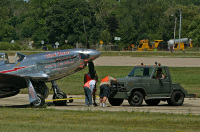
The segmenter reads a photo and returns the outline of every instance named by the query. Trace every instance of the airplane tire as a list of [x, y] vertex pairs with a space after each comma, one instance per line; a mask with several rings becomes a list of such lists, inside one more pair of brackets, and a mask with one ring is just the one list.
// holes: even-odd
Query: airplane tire
[[43, 95], [41, 94], [37, 94], [38, 99], [30, 104], [32, 105], [30, 106], [38, 107], [43, 106], [45, 103], [45, 99]]
[[41, 83], [40, 85], [41, 85], [43, 91], [43, 95], [45, 99], [47, 98], [49, 94], [49, 90], [45, 83]]
[[[73, 103], [73, 99], [69, 99], [69, 103]], [[70, 98], [72, 98], [71, 96]]]
[[[58, 95], [57, 97], [54, 93], [53, 98], [54, 99], [60, 99], [67, 98], [67, 95], [65, 94], [66, 93], [60, 92], [56, 94]], [[59, 101], [53, 101], [53, 103], [57, 106], [61, 106], [66, 105], [67, 101], [66, 100], [63, 100]]]

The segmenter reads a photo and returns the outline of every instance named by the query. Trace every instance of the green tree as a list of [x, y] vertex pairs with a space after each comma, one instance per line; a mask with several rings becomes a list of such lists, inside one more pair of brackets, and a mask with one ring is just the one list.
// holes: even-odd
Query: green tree
[[1, 28], [0, 33], [0, 41], [4, 41], [9, 42], [13, 39], [15, 39], [15, 33], [16, 35], [14, 28], [11, 26], [5, 23], [0, 22], [0, 30]]
[[105, 30], [100, 33], [100, 38], [104, 43], [104, 44], [108, 45], [111, 40], [111, 37], [109, 31]]
[[189, 26], [189, 31], [190, 29], [189, 36], [191, 38], [192, 38], [194, 46], [200, 46], [200, 42], [199, 44], [200, 40], [200, 15], [197, 15], [199, 16], [195, 18]]
[[67, 39], [70, 44], [81, 43], [85, 44], [86, 43], [85, 38], [84, 25], [85, 23], [85, 28], [88, 36], [88, 40], [90, 40], [90, 34], [92, 30], [95, 26], [95, 14], [91, 8], [87, 1], [83, 0], [76, 1], [66, 0], [59, 0], [57, 4], [54, 4], [50, 10], [48, 11], [46, 19], [47, 29], [49, 33], [48, 34], [49, 41], [52, 43], [58, 41], [62, 44], [66, 41]]

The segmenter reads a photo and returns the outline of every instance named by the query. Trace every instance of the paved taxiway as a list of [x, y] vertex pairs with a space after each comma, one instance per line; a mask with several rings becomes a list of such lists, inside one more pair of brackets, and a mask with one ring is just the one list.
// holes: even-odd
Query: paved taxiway
[[[143, 112], [147, 112], [166, 113], [174, 113], [185, 114], [200, 115], [200, 98], [186, 98], [183, 105], [181, 106], [169, 106], [168, 107], [167, 102], [162, 102], [157, 106], [147, 106], [144, 101], [141, 107], [133, 107], [129, 105], [127, 100], [125, 100], [121, 106], [112, 106], [108, 103], [107, 102], [108, 107], [104, 108], [100, 107], [101, 106], [91, 107], [85, 107], [85, 100], [83, 99], [77, 99], [72, 102], [74, 103], [67, 103], [67, 105], [65, 106], [54, 106], [52, 102], [48, 102], [47, 105], [47, 109], [69, 110], [89, 110], [93, 111], [97, 110], [102, 111], [118, 111], [139, 112], [137, 111]], [[29, 106], [28, 98], [28, 94], [19, 94], [17, 95], [12, 97], [4, 98], [0, 100], [0, 107], [9, 107], [24, 108], [28, 108]], [[77, 97], [85, 97], [82, 95], [74, 95], [70, 96], [69, 94], [69, 96], [74, 98]], [[48, 100], [52, 99], [52, 95], [49, 95]], [[97, 97], [97, 102], [99, 106], [99, 101]]]

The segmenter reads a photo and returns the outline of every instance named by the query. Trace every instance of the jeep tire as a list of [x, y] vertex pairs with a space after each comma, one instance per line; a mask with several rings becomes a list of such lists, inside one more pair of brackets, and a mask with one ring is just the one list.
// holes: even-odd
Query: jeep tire
[[144, 98], [142, 93], [138, 91], [136, 91], [132, 93], [128, 100], [129, 104], [132, 106], [141, 106], [141, 105], [143, 102], [143, 98]]
[[112, 98], [108, 98], [109, 103], [113, 106], [120, 106], [123, 102], [124, 99], [118, 99]]
[[183, 104], [184, 100], [184, 94], [180, 91], [175, 91], [172, 95], [170, 99], [167, 100], [168, 104], [174, 106], [179, 106]]

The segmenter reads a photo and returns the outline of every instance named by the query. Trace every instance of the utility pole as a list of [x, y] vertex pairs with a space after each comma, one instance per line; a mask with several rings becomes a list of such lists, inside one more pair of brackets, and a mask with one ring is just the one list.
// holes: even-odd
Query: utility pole
[[174, 44], [175, 46], [175, 41], [176, 37], [175, 39], [176, 35], [176, 26], [177, 18], [175, 14], [175, 20], [174, 33]]
[[180, 14], [180, 18], [179, 31], [179, 51], [180, 49], [180, 45], [181, 41], [180, 43], [181, 35], [181, 23], [182, 13], [182, 9], [179, 9]]

